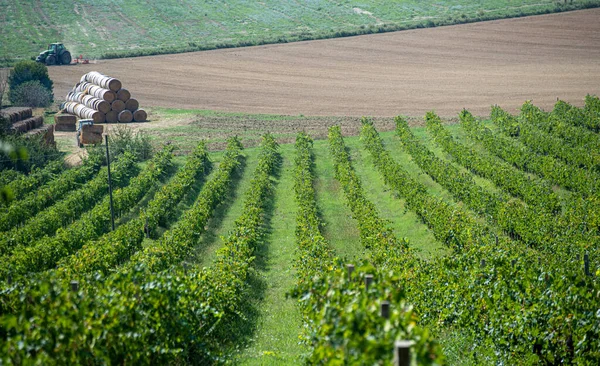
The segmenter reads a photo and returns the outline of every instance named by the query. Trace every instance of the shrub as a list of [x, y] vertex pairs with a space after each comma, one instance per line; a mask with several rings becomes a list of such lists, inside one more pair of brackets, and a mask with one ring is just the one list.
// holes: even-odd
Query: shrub
[[0, 170], [7, 169], [15, 169], [22, 172], [29, 172], [35, 167], [45, 166], [49, 161], [61, 158], [61, 154], [58, 151], [55, 146], [47, 145], [41, 142], [42, 136], [38, 136], [27, 138], [23, 136], [15, 135], [7, 135], [1, 138], [2, 145], [10, 148], [4, 149], [0, 149]]
[[37, 80], [50, 94], [50, 102], [53, 102], [53, 84], [48, 75], [48, 68], [43, 64], [27, 60], [18, 62], [11, 71], [8, 79], [9, 89], [9, 98], [12, 103], [16, 103], [14, 97], [14, 93], [18, 90], [18, 86], [27, 82]]
[[139, 160], [144, 160], [148, 158], [152, 155], [152, 146], [148, 135], [141, 131], [136, 131], [124, 126], [117, 126], [117, 128], [111, 131], [112, 133], [109, 137], [109, 143], [112, 156], [117, 156], [127, 151], [135, 155]]
[[23, 83], [11, 90], [10, 95], [11, 102], [16, 105], [31, 107], [47, 107], [52, 103], [53, 97], [52, 93], [42, 85], [41, 81], [35, 80], [31, 80]]

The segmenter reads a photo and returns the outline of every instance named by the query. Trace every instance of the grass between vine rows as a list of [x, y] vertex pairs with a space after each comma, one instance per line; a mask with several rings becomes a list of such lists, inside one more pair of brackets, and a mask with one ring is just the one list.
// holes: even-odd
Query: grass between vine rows
[[[293, 300], [286, 297], [294, 282], [294, 270], [292, 260], [295, 251], [294, 232], [295, 228], [292, 167], [294, 155], [293, 145], [285, 144], [280, 148], [283, 161], [277, 180], [275, 193], [272, 198], [268, 231], [265, 245], [257, 252], [256, 269], [251, 291], [256, 297], [252, 302], [248, 335], [232, 353], [236, 363], [248, 365], [275, 364], [292, 364], [300, 362], [306, 348], [298, 342], [301, 329], [301, 319]], [[399, 199], [385, 186], [358, 137], [347, 137], [345, 140], [358, 175], [363, 183], [368, 198], [375, 203], [383, 218], [389, 220], [396, 236], [409, 238], [412, 246], [419, 249], [420, 256], [432, 260], [446, 253], [447, 249], [434, 239], [433, 235], [414, 213], [405, 209], [403, 200]], [[325, 224], [324, 234], [339, 254], [349, 262], [359, 262], [364, 256], [356, 223], [345, 203], [343, 193], [333, 174], [333, 164], [326, 140], [316, 140], [314, 145], [317, 205], [321, 210], [320, 214]], [[241, 196], [249, 183], [251, 173], [256, 164], [257, 148], [247, 148], [244, 153], [246, 157], [242, 168], [238, 171], [232, 192], [210, 223], [207, 234], [202, 240], [195, 259], [210, 267], [214, 252], [221, 244], [220, 236], [225, 236], [232, 227], [235, 219], [241, 212], [242, 207]], [[381, 134], [395, 159], [400, 162], [436, 195], [453, 202], [449, 194], [416, 166], [408, 155], [402, 151], [394, 134], [390, 132]], [[417, 135], [423, 138], [425, 134], [424, 128], [415, 128]], [[448, 334], [450, 342], [458, 342], [455, 334]], [[430, 148], [434, 148], [433, 140], [423, 139]], [[487, 180], [479, 179], [485, 185], [492, 185]]]

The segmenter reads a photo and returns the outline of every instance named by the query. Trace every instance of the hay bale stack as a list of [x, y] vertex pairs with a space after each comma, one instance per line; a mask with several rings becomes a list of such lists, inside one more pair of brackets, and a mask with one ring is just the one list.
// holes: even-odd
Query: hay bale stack
[[54, 115], [55, 127], [55, 131], [76, 131], [76, 124], [77, 120], [76, 116], [72, 114], [63, 113], [59, 113]]
[[122, 89], [122, 83], [118, 79], [107, 76], [100, 73], [96, 71], [92, 71], [82, 76], [81, 81], [86, 82], [92, 83], [106, 89], [116, 92]]
[[102, 99], [109, 103], [111, 103], [117, 99], [115, 92], [87, 82], [83, 82], [75, 85], [75, 86], [71, 92], [77, 93], [79, 92], [91, 95], [97, 98]]
[[102, 142], [102, 137], [104, 126], [100, 125], [85, 125], [80, 129], [82, 129], [80, 137], [80, 142], [83, 144], [97, 144]]
[[54, 134], [54, 125], [46, 125], [39, 128], [34, 129], [30, 131], [25, 134], [26, 137], [33, 137], [41, 135], [43, 135], [43, 140], [45, 144], [50, 145], [55, 145]]
[[92, 119], [96, 123], [103, 123], [105, 120], [105, 114], [93, 109], [86, 107], [85, 105], [74, 102], [66, 102], [60, 107], [67, 112], [75, 115], [83, 119]]
[[39, 116], [35, 116], [37, 117], [33, 117], [29, 118], [13, 123], [11, 127], [14, 132], [23, 133], [27, 132], [27, 131], [41, 127], [43, 124], [43, 117]]
[[75, 102], [91, 109], [98, 111], [102, 116], [90, 117], [93, 113], [78, 106], [76, 112], [74, 106], [69, 105], [69, 109], [65, 109], [67, 112], [76, 114], [79, 118], [89, 118], [94, 119], [94, 122], [100, 121], [110, 123], [114, 123], [118, 122], [127, 123], [133, 121], [142, 122], [147, 120], [147, 113], [139, 108], [139, 102], [135, 99], [131, 97], [130, 91], [122, 87], [122, 83], [117, 79], [102, 74], [96, 71], [86, 73], [81, 77], [80, 82], [76, 84], [72, 90], [67, 96], [67, 102]]
[[0, 110], [0, 114], [12, 124], [32, 117], [32, 108], [26, 107], [11, 107]]
[[71, 92], [67, 94], [66, 101], [76, 102], [82, 104], [89, 108], [97, 110], [105, 114], [111, 110], [111, 104], [104, 100], [81, 92]]

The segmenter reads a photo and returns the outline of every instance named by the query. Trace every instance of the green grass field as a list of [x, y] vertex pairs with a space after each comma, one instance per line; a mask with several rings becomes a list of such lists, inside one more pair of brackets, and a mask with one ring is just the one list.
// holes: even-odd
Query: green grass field
[[338, 1], [322, 0], [306, 2], [265, 1], [261, 2], [233, 1], [160, 0], [144, 3], [105, 0], [99, 1], [37, 1], [33, 7], [31, 2], [1, 0], [0, 5], [0, 52], [2, 64], [9, 64], [15, 60], [30, 58], [45, 49], [49, 42], [63, 42], [74, 55], [82, 54], [90, 58], [103, 58], [172, 53], [207, 49], [336, 37], [469, 22], [546, 13], [599, 6], [600, 1], [513, 0], [472, 2], [467, 0], [437, 1], [406, 0], [390, 2], [368, 1]]

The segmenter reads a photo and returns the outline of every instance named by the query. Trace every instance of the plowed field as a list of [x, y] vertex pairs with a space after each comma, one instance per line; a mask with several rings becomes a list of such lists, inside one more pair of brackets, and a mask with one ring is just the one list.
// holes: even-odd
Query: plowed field
[[477, 115], [489, 115], [490, 104], [498, 104], [512, 112], [528, 99], [544, 109], [551, 109], [557, 97], [580, 106], [585, 94], [600, 94], [600, 9], [557, 14], [329, 40], [116, 60], [100, 60], [96, 64], [50, 68], [50, 74], [55, 83], [55, 97], [60, 100], [85, 71], [96, 70], [121, 79], [124, 85], [145, 106], [204, 109], [234, 112], [324, 116], [392, 116], [401, 114], [419, 117], [432, 108], [441, 116], [453, 116], [464, 107]]

